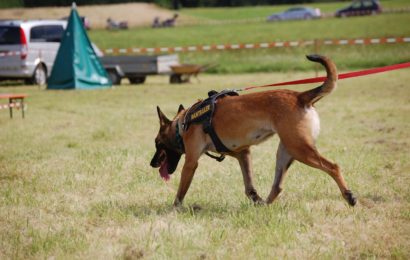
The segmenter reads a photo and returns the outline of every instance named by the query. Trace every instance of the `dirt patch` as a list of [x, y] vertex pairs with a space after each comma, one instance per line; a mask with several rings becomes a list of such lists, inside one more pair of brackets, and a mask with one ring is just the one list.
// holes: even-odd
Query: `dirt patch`
[[[125, 4], [105, 5], [79, 6], [78, 11], [81, 16], [85, 16], [90, 20], [92, 28], [104, 28], [106, 25], [106, 21], [109, 17], [116, 21], [128, 21], [130, 27], [141, 26], [146, 26], [150, 25], [155, 17], [159, 17], [161, 20], [172, 17], [173, 13], [172, 11], [160, 8], [154, 4], [140, 3], [129, 3]], [[61, 19], [61, 18], [69, 15], [71, 7], [46, 7], [42, 8], [23, 8], [1, 9], [0, 12], [0, 17], [3, 19]]]

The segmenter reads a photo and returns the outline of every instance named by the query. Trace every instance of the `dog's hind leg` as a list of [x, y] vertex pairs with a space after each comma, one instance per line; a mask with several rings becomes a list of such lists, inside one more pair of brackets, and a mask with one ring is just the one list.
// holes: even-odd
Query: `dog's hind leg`
[[342, 195], [349, 204], [349, 205], [354, 206], [356, 203], [356, 199], [348, 188], [346, 183], [337, 164], [331, 162], [322, 156], [320, 154], [314, 146], [307, 143], [302, 140], [298, 140], [299, 142], [294, 146], [288, 146], [289, 153], [297, 160], [310, 166], [321, 170], [327, 173], [334, 179], [338, 186], [342, 194]]
[[249, 199], [250, 198], [254, 203], [261, 204], [265, 202], [262, 199], [257, 193], [256, 189], [254, 187], [252, 177], [253, 173], [252, 168], [251, 157], [249, 148], [247, 149], [242, 151], [237, 155], [235, 156], [239, 162], [241, 169], [243, 177], [243, 179], [245, 187], [245, 193]]
[[288, 169], [292, 163], [294, 159], [293, 158], [287, 151], [281, 141], [280, 143], [277, 151], [276, 162], [275, 177], [273, 185], [270, 193], [266, 201], [269, 204], [273, 202], [281, 192], [282, 190], [282, 183]]

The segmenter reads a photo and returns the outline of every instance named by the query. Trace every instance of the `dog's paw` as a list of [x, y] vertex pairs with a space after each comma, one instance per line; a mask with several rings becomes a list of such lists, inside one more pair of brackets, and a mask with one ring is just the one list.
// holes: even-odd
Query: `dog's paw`
[[182, 202], [177, 199], [176, 198], [173, 204], [173, 207], [176, 208], [181, 208], [182, 206]]
[[256, 204], [264, 203], [264, 200], [260, 197], [256, 191], [257, 190], [250, 190], [245, 192], [249, 199], [250, 199]]
[[346, 190], [348, 191], [345, 191], [344, 196], [347, 201], [348, 202], [350, 206], [355, 206], [357, 202], [357, 199], [356, 198], [350, 190]]
[[257, 206], [262, 206], [267, 205], [266, 201], [262, 199], [254, 201], [254, 205]]

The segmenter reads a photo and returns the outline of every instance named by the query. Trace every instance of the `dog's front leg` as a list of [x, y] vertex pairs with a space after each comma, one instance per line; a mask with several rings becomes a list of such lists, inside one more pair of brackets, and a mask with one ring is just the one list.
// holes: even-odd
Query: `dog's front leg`
[[186, 194], [192, 181], [195, 171], [198, 165], [198, 159], [191, 159], [187, 154], [185, 161], [182, 171], [181, 176], [181, 178], [177, 194], [174, 202], [174, 206], [179, 206], [181, 205]]
[[177, 194], [174, 202], [174, 206], [178, 206], [181, 205], [186, 194], [192, 181], [195, 171], [198, 166], [198, 161], [204, 150], [207, 144], [206, 145], [204, 134], [201, 125], [194, 125], [187, 131], [183, 137], [184, 144], [185, 150], [185, 160], [181, 175], [181, 178]]
[[263, 204], [264, 202], [259, 195], [258, 195], [256, 190], [253, 185], [252, 175], [253, 175], [251, 159], [250, 152], [249, 148], [247, 149], [242, 151], [238, 154], [236, 156], [239, 162], [241, 169], [243, 177], [245, 188], [245, 193], [249, 199], [250, 198], [254, 203], [260, 204]]

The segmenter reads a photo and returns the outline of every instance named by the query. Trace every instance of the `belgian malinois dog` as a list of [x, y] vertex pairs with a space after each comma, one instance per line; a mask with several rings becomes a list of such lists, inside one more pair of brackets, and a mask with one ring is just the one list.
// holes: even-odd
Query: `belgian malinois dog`
[[[288, 169], [295, 160], [323, 171], [330, 175], [336, 182], [345, 200], [353, 207], [356, 203], [356, 199], [348, 188], [338, 165], [328, 160], [319, 153], [315, 145], [315, 141], [318, 136], [320, 128], [319, 116], [314, 107], [314, 103], [330, 93], [335, 89], [338, 76], [336, 66], [329, 58], [318, 55], [308, 55], [307, 58], [311, 61], [320, 63], [326, 68], [327, 78], [322, 85], [308, 91], [300, 92], [289, 90], [276, 90], [260, 92], [236, 96], [228, 96], [217, 100], [217, 104], [212, 120], [213, 127], [220, 139], [230, 151], [226, 154], [237, 159], [241, 168], [245, 187], [245, 194], [255, 203], [272, 203], [282, 191], [282, 183]], [[187, 111], [181, 104], [174, 119], [170, 120], [157, 108], [160, 124], [160, 130], [155, 140], [156, 152], [150, 163], [152, 167], [159, 168], [160, 174], [163, 178], [169, 178], [169, 174], [174, 172], [182, 154], [185, 153], [185, 161], [183, 167], [179, 186], [174, 203], [175, 206], [181, 205], [193, 178], [200, 156], [208, 151], [217, 151], [209, 135], [205, 134], [201, 124], [193, 124], [188, 130], [183, 131], [181, 125]], [[253, 185], [250, 146], [258, 144], [266, 140], [276, 133], [280, 137], [280, 142], [277, 150], [275, 176], [271, 191], [265, 202], [258, 194]], [[182, 140], [178, 140], [178, 134]]]

